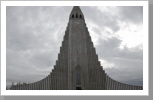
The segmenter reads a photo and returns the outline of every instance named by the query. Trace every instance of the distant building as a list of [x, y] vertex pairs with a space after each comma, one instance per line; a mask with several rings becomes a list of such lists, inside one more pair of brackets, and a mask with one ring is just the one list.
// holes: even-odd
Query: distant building
[[69, 22], [65, 32], [64, 39], [62, 42], [62, 46], [60, 48], [60, 52], [58, 55], [58, 59], [54, 68], [50, 74], [43, 79], [39, 81], [32, 83], [26, 84], [21, 84], [15, 85], [13, 83], [10, 89], [13, 90], [141, 90], [144, 88], [141, 86], [136, 86], [125, 84], [119, 82], [114, 80], [107, 75], [103, 69], [103, 68], [98, 60], [98, 55], [97, 55], [89, 34], [88, 29], [86, 25], [84, 16], [79, 6], [74, 6], [71, 13], [69, 18]]

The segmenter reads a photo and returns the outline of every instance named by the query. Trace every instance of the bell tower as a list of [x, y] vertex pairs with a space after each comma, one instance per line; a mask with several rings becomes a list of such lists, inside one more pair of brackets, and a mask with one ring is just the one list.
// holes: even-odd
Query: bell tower
[[[89, 83], [88, 76], [88, 64], [87, 53], [86, 36], [86, 27], [84, 17], [82, 12], [79, 6], [74, 6], [70, 15], [69, 20], [69, 28], [68, 26], [69, 35], [68, 52], [69, 50], [68, 55], [68, 88], [71, 89], [75, 89], [76, 87], [76, 82], [74, 81], [78, 81], [75, 79], [78, 78], [75, 73], [75, 72], [79, 71], [81, 75], [78, 74], [78, 76], [80, 76], [78, 80], [80, 80], [80, 86], [83, 90], [84, 89], [88, 86], [87, 84]], [[78, 71], [78, 66], [80, 67]], [[75, 76], [77, 77], [74, 77]]]

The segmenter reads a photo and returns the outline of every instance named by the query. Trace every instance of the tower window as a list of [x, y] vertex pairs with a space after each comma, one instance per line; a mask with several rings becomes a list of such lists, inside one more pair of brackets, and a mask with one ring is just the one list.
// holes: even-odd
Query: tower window
[[80, 17], [81, 18], [82, 18], [81, 14]]
[[78, 18], [78, 14], [76, 12], [76, 18]]
[[74, 18], [74, 15], [72, 15], [72, 18]]
[[78, 68], [76, 70], [76, 85], [81, 85], [81, 70], [82, 69]]

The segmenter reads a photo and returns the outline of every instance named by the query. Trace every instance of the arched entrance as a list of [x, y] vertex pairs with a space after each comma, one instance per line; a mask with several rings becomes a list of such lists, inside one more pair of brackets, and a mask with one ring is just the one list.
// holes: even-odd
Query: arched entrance
[[81, 85], [81, 66], [79, 65], [77, 65], [75, 69], [75, 77], [76, 75], [75, 80], [76, 78], [75, 82], [76, 80], [76, 90], [82, 90]]

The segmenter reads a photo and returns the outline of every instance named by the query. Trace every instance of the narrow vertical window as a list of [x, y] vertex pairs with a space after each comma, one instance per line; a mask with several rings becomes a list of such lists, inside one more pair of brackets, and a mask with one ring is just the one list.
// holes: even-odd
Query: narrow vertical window
[[82, 69], [78, 68], [76, 70], [76, 85], [81, 85], [81, 70]]
[[80, 17], [81, 18], [82, 18], [81, 14]]
[[78, 14], [76, 12], [76, 18], [78, 18]]
[[72, 18], [74, 18], [74, 15], [72, 15]]

